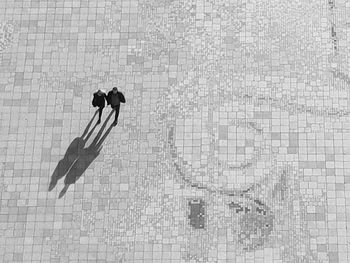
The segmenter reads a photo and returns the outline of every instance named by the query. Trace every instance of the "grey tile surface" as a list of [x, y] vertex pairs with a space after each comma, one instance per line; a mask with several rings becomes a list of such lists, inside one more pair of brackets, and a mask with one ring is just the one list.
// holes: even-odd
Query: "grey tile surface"
[[[338, 0], [312, 1], [148, 0], [95, 0], [27, 1], [5, 0], [0, 6], [0, 262], [133, 262], [137, 263], [220, 262], [350, 262], [350, 98], [350, 44], [350, 2]], [[101, 88], [109, 90], [116, 85], [126, 96], [126, 104], [122, 104], [118, 126], [111, 126], [113, 116], [109, 106], [104, 109], [101, 125], [96, 126], [97, 117], [91, 103], [93, 92]]]

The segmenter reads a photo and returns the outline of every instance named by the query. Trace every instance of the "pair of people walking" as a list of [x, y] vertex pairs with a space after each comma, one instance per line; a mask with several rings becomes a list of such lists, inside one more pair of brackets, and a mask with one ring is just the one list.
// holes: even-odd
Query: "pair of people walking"
[[92, 105], [95, 107], [99, 107], [99, 118], [97, 124], [101, 124], [101, 118], [103, 110], [105, 106], [105, 101], [107, 101], [107, 105], [111, 105], [111, 109], [115, 110], [115, 119], [113, 123], [115, 126], [118, 122], [118, 119], [120, 107], [120, 103], [125, 103], [126, 101], [124, 96], [122, 92], [118, 91], [118, 87], [113, 87], [113, 89], [106, 94], [105, 90], [100, 89], [96, 92], [93, 95]]

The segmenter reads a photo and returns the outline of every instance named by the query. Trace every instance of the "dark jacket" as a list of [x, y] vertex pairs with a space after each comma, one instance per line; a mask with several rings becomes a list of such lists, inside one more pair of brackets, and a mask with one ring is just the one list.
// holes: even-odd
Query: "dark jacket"
[[92, 103], [93, 107], [99, 107], [101, 108], [105, 107], [106, 94], [104, 94], [100, 96], [99, 96], [96, 91], [93, 95], [93, 99]]
[[[124, 96], [123, 93], [122, 93], [118, 91], [117, 93], [119, 97], [119, 99], [121, 103], [125, 103], [126, 101]], [[109, 91], [106, 99], [107, 100], [107, 104], [110, 105], [111, 103], [111, 97], [113, 93], [113, 91]]]

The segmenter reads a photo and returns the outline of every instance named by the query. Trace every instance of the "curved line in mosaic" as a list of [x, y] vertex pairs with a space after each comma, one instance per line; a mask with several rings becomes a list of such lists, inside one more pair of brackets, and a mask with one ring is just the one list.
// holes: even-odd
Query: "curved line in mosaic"
[[335, 7], [335, 2], [334, 0], [330, 0], [328, 1], [330, 16], [330, 34], [332, 42], [333, 55], [337, 57], [339, 49], [338, 44], [338, 40], [336, 26], [335, 20], [336, 22], [336, 16], [334, 11]]
[[[338, 117], [338, 118], [350, 116], [350, 110], [345, 110], [339, 109], [332, 107], [324, 107], [308, 106], [304, 104], [300, 104], [291, 102], [289, 98], [283, 95], [281, 98], [276, 98], [269, 96], [265, 96], [247, 93], [247, 92], [241, 89], [231, 89], [229, 92], [226, 85], [226, 89], [220, 87], [218, 91], [224, 93], [220, 95], [225, 95], [226, 98], [232, 96], [234, 96], [243, 103], [247, 103], [259, 105], [263, 104], [267, 104], [272, 107], [286, 111], [292, 114], [301, 114], [299, 113], [312, 114], [317, 116], [330, 117]], [[194, 72], [194, 75], [187, 75], [187, 78], [180, 83], [173, 85], [173, 87], [180, 86], [185, 87], [197, 82], [195, 78], [201, 75], [206, 75], [206, 69], [215, 64], [214, 62], [208, 63], [207, 61], [199, 64], [187, 72]], [[188, 100], [192, 98], [185, 96], [181, 97], [182, 100], [173, 101], [172, 102], [170, 96], [174, 95], [169, 91], [167, 99], [169, 103], [168, 105], [177, 106], [181, 101], [182, 105], [187, 105], [191, 102]], [[227, 77], [230, 78], [230, 74], [223, 74]], [[198, 72], [201, 68], [203, 73]], [[214, 61], [220, 61], [218, 59]], [[229, 85], [233, 84], [227, 83]], [[210, 74], [213, 75], [214, 73]]]
[[[259, 184], [260, 183], [251, 184], [250, 186], [243, 190], [236, 189], [232, 190], [230, 190], [219, 188], [213, 187], [209, 187], [199, 182], [195, 182], [191, 179], [186, 176], [183, 170], [187, 168], [188, 170], [188, 166], [186, 161], [182, 158], [178, 156], [177, 152], [176, 147], [173, 142], [173, 128], [171, 128], [168, 134], [168, 144], [170, 148], [170, 154], [172, 157], [173, 164], [177, 173], [185, 184], [191, 187], [196, 188], [200, 190], [205, 190], [209, 192], [210, 193], [216, 193], [228, 196], [244, 196], [248, 198], [249, 199], [251, 199], [251, 197], [247, 196], [247, 192], [248, 193], [255, 189]], [[181, 160], [181, 164], [180, 164], [175, 160], [177, 159]]]
[[[265, 141], [263, 141], [263, 146], [259, 147], [254, 147], [254, 152], [252, 157], [238, 165], [230, 165], [225, 161], [219, 161], [219, 166], [220, 166], [229, 170], [243, 170], [255, 166], [258, 160], [261, 158], [263, 151], [266, 147]], [[255, 122], [249, 121], [245, 119], [236, 119], [238, 120], [233, 120], [229, 123], [232, 125], [239, 127], [243, 126], [247, 128], [257, 134], [262, 134], [263, 130], [260, 128], [256, 127], [256, 126]]]
[[346, 87], [341, 87], [337, 89], [347, 89], [345, 90], [349, 91], [350, 83], [350, 76], [347, 74], [341, 71], [334, 69], [331, 72], [331, 73], [335, 79], [337, 79], [344, 82]]
[[8, 21], [1, 26], [0, 39], [0, 53], [3, 52], [10, 46], [13, 39], [13, 35], [15, 27], [15, 26], [12, 22]]
[[292, 114], [295, 113], [308, 113], [313, 114], [317, 116], [332, 117], [345, 117], [350, 115], [350, 111], [339, 110], [335, 108], [331, 108], [327, 107], [320, 109], [316, 107], [307, 106], [303, 104], [299, 104], [288, 102], [284, 102], [286, 98], [279, 99], [267, 96], [259, 96], [247, 94], [247, 93], [243, 94], [238, 92], [234, 92], [234, 94], [237, 98], [242, 99], [251, 103], [261, 104], [261, 103], [265, 102], [269, 103], [273, 107], [278, 108], [282, 110], [285, 110]]
[[0, 177], [0, 197], [2, 197], [2, 193], [5, 193], [7, 191], [7, 187], [9, 187], [5, 184], [4, 180], [5, 168], [5, 163], [3, 162], [1, 162], [0, 165], [1, 168], [0, 169], [1, 172]]

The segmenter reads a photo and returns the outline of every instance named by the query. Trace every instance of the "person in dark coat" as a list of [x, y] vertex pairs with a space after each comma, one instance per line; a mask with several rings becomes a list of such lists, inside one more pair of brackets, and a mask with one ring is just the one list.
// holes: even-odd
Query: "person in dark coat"
[[102, 112], [105, 106], [105, 102], [107, 95], [106, 97], [106, 92], [103, 90], [99, 89], [98, 91], [93, 94], [93, 99], [92, 103], [93, 107], [99, 107], [99, 118], [97, 124], [100, 124], [101, 122], [101, 120]]
[[115, 110], [115, 119], [113, 124], [116, 125], [118, 122], [119, 111], [120, 107], [120, 103], [125, 103], [126, 101], [124, 96], [123, 93], [119, 92], [117, 87], [112, 87], [114, 88], [110, 91], [109, 92], [107, 96], [107, 104], [112, 106], [111, 107]]

